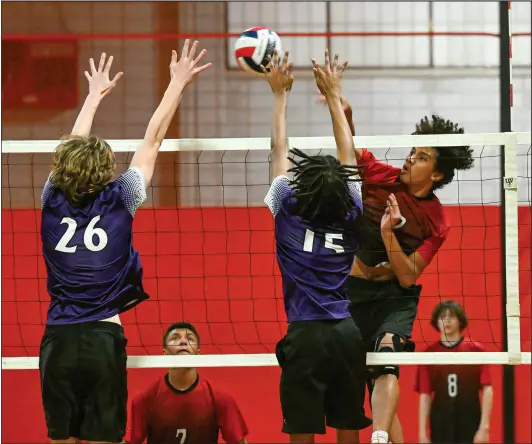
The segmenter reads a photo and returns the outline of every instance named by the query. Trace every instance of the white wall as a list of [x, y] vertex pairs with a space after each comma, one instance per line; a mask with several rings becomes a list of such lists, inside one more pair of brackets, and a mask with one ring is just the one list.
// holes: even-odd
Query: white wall
[[[438, 113], [463, 125], [467, 132], [499, 132], [499, 82], [497, 69], [420, 69], [350, 70], [345, 76], [342, 89], [353, 105], [357, 135], [410, 134], [418, 120], [426, 114]], [[264, 137], [270, 134], [272, 97], [265, 81], [226, 68], [227, 50], [234, 42], [221, 39], [203, 39], [200, 44], [209, 50], [207, 59], [215, 65], [187, 90], [179, 109], [182, 138]], [[218, 153], [187, 155], [173, 158], [166, 156], [159, 166], [151, 199], [148, 203], [174, 202], [177, 186], [183, 205], [260, 205], [269, 182], [267, 153]], [[105, 101], [96, 119], [94, 131], [105, 138], [142, 138], [147, 123], [160, 98], [156, 96], [155, 50], [150, 40], [95, 40], [80, 42], [80, 100], [86, 94], [84, 74], [88, 57], [98, 57], [103, 50], [115, 56], [114, 68], [126, 71], [122, 84]], [[148, 3], [83, 3], [57, 5], [53, 3], [10, 3], [3, 6], [3, 32], [150, 32], [154, 30], [154, 7]], [[424, 3], [353, 3], [332, 3], [331, 11], [335, 31], [426, 31], [428, 6]], [[230, 33], [258, 25], [268, 26], [279, 32], [319, 32], [325, 30], [325, 3], [293, 3], [247, 2], [230, 5]], [[359, 39], [334, 39], [333, 48], [357, 64], [406, 66], [426, 64], [428, 54], [422, 37]], [[327, 110], [316, 103], [314, 80], [308, 69], [296, 73], [297, 79], [289, 100], [288, 133], [292, 136], [316, 136], [333, 135]], [[475, 170], [459, 174], [458, 178], [474, 180], [450, 185], [440, 193], [444, 202], [476, 203], [500, 201], [498, 181], [488, 179], [500, 177], [498, 158], [489, 156], [490, 150], [479, 147], [476, 153], [479, 159]], [[496, 3], [434, 3], [434, 30], [497, 32]], [[496, 64], [497, 44], [493, 37], [442, 38], [438, 40], [435, 62], [450, 65]], [[226, 33], [224, 5], [218, 3], [180, 3], [179, 23], [182, 32]], [[71, 128], [77, 111], [70, 111], [49, 122], [32, 125], [3, 125], [3, 139], [54, 139]], [[514, 131], [531, 131], [531, 98], [530, 71], [515, 70]], [[291, 48], [295, 60], [303, 65], [312, 55], [320, 56], [325, 47], [324, 38], [286, 38], [283, 43]], [[530, 3], [513, 2], [514, 32], [530, 32]], [[9, 180], [3, 179], [3, 187], [30, 187], [47, 175], [45, 164], [37, 176], [13, 171]], [[516, 60], [530, 50], [530, 38], [515, 38], [514, 50]], [[522, 175], [530, 177], [530, 147], [520, 147]], [[392, 152], [378, 151], [380, 158], [402, 159], [406, 149]], [[523, 201], [531, 202], [525, 186], [520, 193]]]

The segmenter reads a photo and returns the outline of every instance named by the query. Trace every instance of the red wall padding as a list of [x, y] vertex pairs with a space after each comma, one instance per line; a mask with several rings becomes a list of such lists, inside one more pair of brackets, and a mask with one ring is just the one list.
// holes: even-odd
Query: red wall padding
[[[145, 272], [145, 287], [153, 298], [122, 316], [131, 355], [160, 354], [162, 330], [174, 321], [185, 319], [195, 324], [202, 335], [202, 353], [270, 353], [286, 329], [280, 286], [280, 278], [274, 255], [273, 221], [266, 208], [201, 209], [140, 210], [135, 219], [135, 245], [141, 254]], [[443, 299], [453, 299], [463, 303], [470, 318], [468, 336], [484, 344], [488, 351], [499, 351], [501, 347], [500, 217], [498, 207], [445, 207], [453, 225], [448, 240], [422, 278], [423, 290], [414, 335], [419, 350], [438, 337], [427, 322], [434, 305]], [[37, 356], [47, 307], [44, 264], [40, 255], [39, 212], [32, 210], [2, 210], [2, 356]], [[228, 368], [224, 369], [201, 369], [202, 373], [233, 394], [238, 401], [249, 423], [252, 442], [288, 441], [280, 434], [281, 418], [278, 397], [278, 368]], [[44, 442], [46, 435], [39, 395], [38, 373], [34, 371], [3, 371], [2, 401], [10, 407], [3, 410], [2, 442]], [[520, 212], [521, 321], [522, 349], [530, 352], [530, 207], [521, 207]], [[402, 386], [400, 412], [407, 441], [414, 442], [417, 438], [417, 397], [413, 392], [415, 368], [404, 366], [401, 375]], [[516, 412], [530, 412], [530, 365], [517, 368]], [[495, 400], [491, 434], [494, 442], [501, 440], [501, 368], [494, 368]], [[137, 370], [130, 371], [130, 392], [132, 396], [150, 383], [162, 370]], [[521, 415], [516, 421], [516, 434], [521, 442], [531, 442], [530, 426]], [[27, 416], [32, 418], [32, 427], [27, 427]], [[328, 435], [324, 439], [330, 441], [334, 436]]]

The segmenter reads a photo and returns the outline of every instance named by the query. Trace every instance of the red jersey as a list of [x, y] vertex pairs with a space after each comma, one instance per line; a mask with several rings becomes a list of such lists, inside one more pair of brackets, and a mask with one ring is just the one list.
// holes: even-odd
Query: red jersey
[[[479, 394], [482, 387], [491, 385], [491, 378], [489, 366], [482, 365], [423, 365], [418, 368], [417, 378], [415, 389], [418, 393], [433, 394], [431, 410], [431, 417], [437, 416], [440, 422], [459, 421], [469, 418], [475, 422], [477, 427], [480, 420], [480, 399]], [[460, 342], [450, 347], [446, 346], [439, 342], [428, 347], [426, 352], [481, 352], [485, 351], [481, 344], [462, 339]]]
[[389, 261], [380, 233], [380, 223], [387, 205], [387, 200], [391, 192], [395, 195], [402, 215], [406, 218], [406, 224], [400, 229], [395, 231], [396, 237], [406, 255], [410, 255], [417, 250], [428, 265], [446, 238], [449, 230], [449, 224], [439, 199], [432, 193], [425, 197], [421, 198], [413, 196], [409, 191], [408, 186], [399, 181], [400, 169], [376, 160], [373, 154], [362, 148], [362, 155], [358, 160], [358, 165], [366, 165], [361, 174], [364, 179], [362, 188], [364, 212], [358, 219], [358, 229], [364, 241], [357, 252], [357, 257], [368, 266], [375, 266], [380, 263]]
[[168, 373], [144, 392], [137, 396], [132, 403], [131, 426], [131, 444], [141, 444], [147, 437], [147, 444], [166, 444], [170, 443], [183, 444], [195, 443], [202, 444], [217, 443], [220, 430], [224, 440], [230, 444], [235, 444], [241, 441], [248, 433], [248, 429], [241, 413], [233, 398], [224, 392], [214, 389], [207, 380], [198, 378], [196, 382], [188, 389], [184, 391], [177, 390], [169, 384]]

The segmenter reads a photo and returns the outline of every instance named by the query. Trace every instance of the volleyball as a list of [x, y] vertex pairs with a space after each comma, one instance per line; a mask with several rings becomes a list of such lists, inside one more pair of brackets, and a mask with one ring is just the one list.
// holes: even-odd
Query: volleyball
[[279, 36], [274, 32], [266, 28], [258, 27], [254, 27], [246, 30], [239, 36], [235, 44], [235, 58], [242, 70], [251, 74], [263, 74], [260, 65], [268, 66], [268, 56], [273, 56], [275, 48], [281, 52], [281, 42]]

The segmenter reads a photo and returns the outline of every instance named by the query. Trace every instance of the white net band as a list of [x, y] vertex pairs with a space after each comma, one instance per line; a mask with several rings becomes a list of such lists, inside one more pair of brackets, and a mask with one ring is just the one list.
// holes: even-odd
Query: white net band
[[[489, 167], [496, 177], [480, 177], [480, 181], [486, 181], [480, 188], [480, 195], [485, 184], [505, 196], [501, 224], [504, 224], [505, 234], [504, 251], [499, 252], [504, 256], [506, 276], [505, 280], [508, 352], [492, 351], [481, 353], [416, 353], [385, 354], [369, 353], [366, 360], [369, 365], [468, 364], [530, 364], [530, 353], [521, 351], [519, 290], [518, 209], [520, 203], [530, 202], [530, 198], [520, 198], [519, 193], [530, 191], [530, 133], [489, 133], [483, 134], [408, 136], [358, 136], [354, 138], [356, 146], [375, 150], [376, 155], [383, 150], [385, 159], [398, 160], [398, 157], [387, 156], [391, 150], [416, 146], [475, 146], [480, 159], [500, 158], [500, 145], [504, 150], [504, 165], [498, 160]], [[278, 363], [273, 353], [245, 353], [207, 354], [200, 356], [160, 356], [153, 354], [138, 357], [133, 354], [128, 359], [128, 366], [143, 368], [178, 367], [239, 367], [274, 366]], [[197, 139], [165, 140], [161, 148], [162, 152], [191, 152], [195, 153], [224, 152], [218, 162], [235, 159], [239, 151], [244, 153], [245, 163], [252, 157], [251, 151], [265, 151], [260, 161], [267, 167], [270, 144], [270, 138], [249, 138], [245, 139]], [[11, 165], [10, 157], [51, 154], [57, 145], [58, 141], [2, 141], [3, 165]], [[289, 137], [289, 147], [308, 151], [316, 150], [321, 153], [334, 154], [335, 142], [333, 137]], [[38, 358], [33, 356], [2, 357], [2, 369], [38, 369]], [[141, 144], [140, 140], [107, 140], [116, 153], [132, 153]], [[480, 205], [497, 203], [497, 200], [484, 202], [481, 195], [477, 199], [465, 203]], [[444, 206], [446, 189], [442, 190], [440, 197]], [[472, 180], [459, 175], [457, 182]], [[137, 310], [144, 310], [142, 303]], [[523, 165], [527, 172], [522, 173]], [[462, 204], [459, 197], [458, 204]]]

